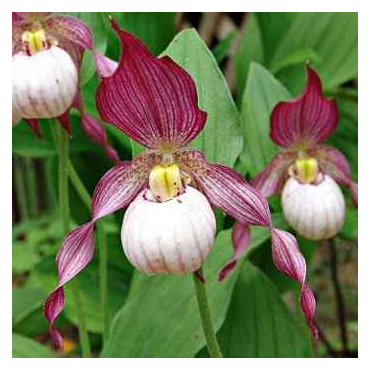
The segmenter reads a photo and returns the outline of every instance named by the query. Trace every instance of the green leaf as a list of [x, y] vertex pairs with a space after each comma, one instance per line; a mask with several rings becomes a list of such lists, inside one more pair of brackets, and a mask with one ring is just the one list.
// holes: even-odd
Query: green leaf
[[53, 353], [46, 347], [35, 341], [31, 339], [18, 334], [12, 334], [12, 358], [50, 358], [55, 357]]
[[[55, 121], [47, 119], [39, 120], [45, 138], [40, 139], [35, 135], [23, 120], [12, 129], [12, 150], [14, 154], [25, 157], [34, 158], [43, 158], [57, 155], [50, 128], [50, 125], [59, 124]], [[70, 118], [73, 134], [70, 143], [71, 148], [70, 149], [72, 153], [86, 151], [90, 150], [103, 152], [102, 150], [88, 138], [82, 129], [79, 116], [70, 113]]]
[[263, 64], [265, 59], [261, 31], [256, 16], [256, 14], [252, 13], [244, 28], [241, 40], [236, 52], [233, 62], [236, 76], [236, 84], [237, 94], [240, 100], [244, 91], [250, 67], [251, 62], [257, 62]]
[[[117, 314], [112, 324], [110, 337], [102, 353], [102, 357], [192, 357], [204, 346], [205, 342], [196, 301], [192, 279], [191, 275], [181, 276], [149, 276], [135, 272], [130, 291], [125, 304]], [[225, 317], [233, 286], [237, 276], [237, 269], [223, 284], [216, 281], [219, 271], [228, 258], [231, 251], [231, 229], [220, 233], [217, 238], [213, 249], [204, 266], [207, 283], [207, 288], [215, 329], [219, 329]], [[253, 248], [268, 238], [268, 230], [264, 228], [253, 228]]]
[[256, 63], [252, 62], [248, 79], [241, 106], [242, 130], [244, 136], [245, 144], [242, 154], [240, 158], [249, 169], [251, 176], [255, 175], [262, 170], [277, 152], [278, 148], [272, 141], [269, 136], [270, 128], [270, 115], [273, 108], [280, 100], [289, 100], [291, 97], [290, 93], [264, 68]]
[[45, 298], [45, 294], [43, 290], [33, 288], [25, 287], [18, 288], [12, 288], [12, 320], [13, 326], [18, 324], [25, 319], [36, 310], [41, 309]]
[[219, 64], [228, 56], [229, 52], [234, 40], [237, 33], [236, 30], [233, 30], [222, 40], [214, 47], [212, 51], [218, 64]]
[[[102, 332], [103, 327], [100, 306], [99, 268], [95, 258], [76, 278], [81, 294], [81, 303], [84, 313], [88, 330], [92, 332]], [[125, 273], [113, 266], [109, 266], [108, 271], [108, 294], [109, 298], [108, 303], [109, 314], [112, 317], [123, 304], [127, 295], [129, 278]], [[38, 264], [32, 273], [29, 280], [29, 285], [33, 287], [37, 287], [44, 290], [45, 294], [50, 292], [56, 286], [56, 270], [54, 258], [46, 258]], [[65, 313], [66, 317], [74, 323], [76, 323], [76, 312], [74, 299], [71, 291], [67, 285], [65, 290], [66, 294], [66, 304]]]
[[172, 12], [155, 12], [151, 13], [141, 12], [126, 12], [122, 13], [119, 22], [123, 28], [139, 37], [149, 48], [151, 52], [157, 55], [163, 51], [175, 35], [175, 21], [176, 13]]
[[[354, 12], [349, 13], [341, 12], [322, 12], [314, 13], [304, 12], [295, 17], [288, 31], [280, 41], [270, 65], [272, 68], [288, 55], [297, 50], [304, 48], [310, 48], [321, 56], [321, 62], [313, 62], [312, 64], [319, 74], [322, 79], [325, 88], [332, 88], [357, 76], [358, 72], [358, 14]], [[292, 91], [297, 92], [302, 86], [304, 79], [304, 75], [301, 71], [293, 70], [285, 80]], [[299, 69], [303, 69], [303, 65]]]
[[348, 207], [346, 208], [345, 219], [344, 224], [341, 230], [339, 235], [344, 238], [347, 239], [357, 239], [358, 237], [358, 209], [353, 207]]
[[282, 301], [277, 290], [271, 281], [257, 268], [250, 263], [246, 261], [241, 268], [234, 290], [227, 316], [219, 334], [221, 349], [225, 357], [238, 358], [248, 358], [253, 357], [266, 358], [311, 357], [310, 340], [307, 332], [302, 332]]
[[174, 39], [164, 53], [169, 56], [178, 63], [192, 76], [196, 83], [197, 87], [200, 107], [206, 111], [208, 116], [204, 129], [191, 144], [192, 147], [202, 150], [208, 159], [212, 162], [222, 163], [231, 166], [233, 166], [242, 148], [242, 138], [239, 132], [239, 127], [240, 121], [238, 113], [225, 79], [221, 72], [213, 55], [198, 34], [194, 29], [186, 29], [179, 33]]

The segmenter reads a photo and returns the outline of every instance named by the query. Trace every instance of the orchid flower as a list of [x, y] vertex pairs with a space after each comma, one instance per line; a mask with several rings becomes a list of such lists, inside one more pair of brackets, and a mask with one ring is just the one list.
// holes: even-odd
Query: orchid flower
[[[112, 26], [120, 38], [122, 49], [119, 66], [100, 56], [98, 65], [103, 76], [97, 92], [96, 103], [102, 119], [120, 129], [132, 139], [146, 147], [146, 151], [129, 161], [119, 162], [100, 179], [93, 194], [92, 220], [78, 227], [66, 236], [57, 256], [57, 264], [59, 283], [46, 300], [44, 308], [46, 318], [50, 324], [50, 333], [55, 345], [61, 344], [61, 338], [53, 323], [64, 307], [63, 286], [79, 273], [90, 261], [94, 252], [93, 232], [96, 221], [118, 210], [128, 206], [123, 220], [121, 238], [126, 256], [137, 269], [148, 274], [166, 273], [173, 274], [184, 274], [198, 271], [212, 247], [215, 235], [215, 219], [211, 206], [218, 207], [244, 225], [257, 225], [267, 227], [271, 232], [273, 257], [278, 269], [298, 281], [301, 287], [301, 306], [311, 329], [316, 334], [313, 322], [315, 302], [312, 292], [305, 281], [306, 265], [295, 238], [287, 232], [273, 228], [267, 200], [239, 174], [227, 166], [209, 163], [201, 151], [187, 148], [188, 144], [200, 133], [206, 122], [207, 114], [199, 108], [196, 86], [190, 75], [168, 56], [157, 58], [151, 54], [139, 39], [121, 29], [115, 21], [111, 20]], [[235, 264], [236, 259], [242, 252], [238, 249], [227, 265], [228, 273]], [[245, 244], [245, 238], [242, 234], [239, 239]]]
[[284, 148], [270, 162], [265, 169], [252, 180], [252, 185], [261, 191], [264, 196], [268, 197], [273, 194], [282, 192], [282, 203], [284, 216], [293, 228], [302, 235], [309, 239], [316, 240], [327, 239], [335, 235], [341, 228], [344, 220], [345, 204], [343, 195], [337, 183], [348, 188], [356, 207], [358, 203], [358, 186], [351, 178], [348, 164], [343, 154], [335, 148], [321, 143], [329, 137], [337, 127], [339, 115], [335, 100], [324, 98], [320, 79], [313, 69], [307, 65], [307, 84], [303, 93], [293, 101], [278, 103], [273, 110], [271, 116], [271, 128], [270, 135], [272, 140]]
[[40, 118], [58, 118], [62, 126], [71, 134], [69, 119], [69, 108], [75, 108], [80, 111], [83, 129], [90, 138], [104, 148], [110, 158], [115, 161], [119, 160], [117, 153], [108, 144], [106, 134], [101, 123], [85, 112], [78, 87], [79, 73], [81, 66], [83, 54], [86, 49], [92, 50], [92, 38], [90, 29], [81, 21], [72, 17], [55, 15], [48, 13], [19, 13], [12, 13], [12, 121], [15, 126], [23, 117], [36, 135], [42, 138], [42, 133], [38, 122]]

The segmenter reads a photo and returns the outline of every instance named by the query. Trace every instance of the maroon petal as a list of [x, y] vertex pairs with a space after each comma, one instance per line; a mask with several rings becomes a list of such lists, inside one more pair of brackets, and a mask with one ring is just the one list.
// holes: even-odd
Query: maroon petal
[[312, 292], [305, 282], [306, 276], [306, 264], [304, 258], [299, 249], [298, 243], [294, 236], [288, 232], [276, 229], [271, 229], [272, 245], [272, 254], [273, 260], [277, 268], [286, 275], [297, 281], [301, 287], [301, 296], [300, 300], [302, 312], [303, 312], [313, 335], [317, 336], [317, 331], [313, 322], [315, 309], [314, 297]]
[[250, 186], [246, 180], [238, 173], [232, 169], [226, 166], [217, 164], [211, 164], [207, 162], [204, 156], [200, 151], [194, 150], [183, 151], [179, 161], [184, 170], [192, 176], [198, 186], [207, 197], [210, 203], [221, 209], [241, 223], [246, 224], [255, 225], [270, 226], [271, 222], [271, 218], [267, 200], [261, 195], [259, 191]]
[[58, 272], [58, 285], [45, 301], [44, 308], [44, 313], [46, 318], [49, 323], [49, 330], [54, 346], [58, 348], [62, 345], [62, 339], [59, 333], [54, 327], [54, 322], [64, 307], [64, 297], [63, 286], [68, 282], [76, 275], [91, 261], [94, 250], [93, 233], [94, 223], [90, 222], [79, 227], [67, 235], [58, 253], [56, 261]]
[[41, 139], [43, 139], [43, 134], [41, 129], [39, 123], [38, 119], [26, 119], [25, 121], [36, 135]]
[[312, 334], [315, 339], [319, 339], [319, 334], [318, 330], [314, 324], [314, 316], [316, 307], [316, 303], [314, 295], [312, 291], [308, 285], [304, 285], [304, 286], [301, 291], [300, 303], [302, 311], [304, 314], [307, 320], [310, 330]]
[[118, 66], [117, 62], [111, 59], [104, 56], [103, 54], [96, 52], [94, 54], [97, 71], [101, 78], [102, 77], [109, 77], [113, 75], [116, 70]]
[[90, 261], [93, 255], [94, 249], [93, 233], [95, 221], [111, 213], [128, 205], [142, 189], [146, 183], [148, 174], [147, 167], [149, 159], [143, 156], [135, 160], [135, 162], [121, 162], [117, 164], [103, 176], [97, 185], [94, 192], [92, 202], [92, 220], [69, 233], [62, 244], [57, 256], [56, 260], [58, 272], [58, 285], [51, 293], [45, 302], [44, 309], [45, 316], [50, 325], [50, 334], [55, 346], [59, 346], [63, 343], [60, 335], [54, 327], [54, 323], [64, 306], [64, 299], [63, 286], [79, 273]]
[[71, 136], [72, 132], [72, 129], [70, 123], [69, 117], [69, 113], [70, 109], [68, 109], [64, 114], [58, 117], [59, 121], [61, 125], [70, 136]]
[[272, 159], [263, 171], [256, 175], [251, 181], [251, 185], [255, 188], [259, 190], [266, 198], [281, 191], [285, 181], [287, 174], [288, 169], [294, 160], [296, 156], [296, 152], [287, 151], [283, 151]]
[[45, 26], [48, 30], [52, 30], [56, 37], [61, 36], [68, 40], [72, 43], [76, 44], [85, 49], [92, 50], [93, 46], [92, 41], [92, 37], [90, 28], [83, 22], [73, 17], [67, 16], [54, 16], [49, 18], [45, 22]]
[[315, 149], [311, 151], [313, 156], [317, 158], [321, 170], [330, 176], [336, 181], [343, 186], [348, 187], [352, 196], [353, 201], [356, 206], [358, 205], [358, 188], [356, 183], [351, 179], [349, 166], [347, 161], [344, 155], [340, 151], [333, 147], [326, 145], [318, 145]]
[[236, 267], [237, 259], [240, 258], [250, 245], [251, 241], [251, 231], [250, 226], [237, 222], [234, 226], [232, 232], [232, 242], [234, 250], [233, 255], [227, 263], [222, 269], [219, 275], [219, 282], [223, 281]]
[[275, 143], [284, 147], [297, 146], [307, 148], [317, 143], [326, 139], [335, 129], [338, 123], [338, 110], [335, 101], [330, 99], [325, 99], [322, 93], [322, 86], [319, 76], [307, 64], [307, 72], [308, 80], [305, 90], [301, 96], [294, 100], [289, 102], [281, 102], [277, 104], [273, 110], [271, 117], [271, 127], [270, 136]]
[[103, 126], [98, 120], [94, 119], [91, 115], [86, 113], [82, 113], [82, 127], [84, 131], [93, 141], [102, 146], [105, 150], [108, 156], [112, 161], [116, 162], [120, 160], [118, 155], [114, 148], [110, 147], [107, 140], [107, 136]]
[[122, 48], [120, 61], [117, 69], [113, 75], [103, 79], [98, 89], [96, 100], [98, 109], [103, 120], [115, 125], [134, 140], [149, 148], [157, 148], [170, 145], [176, 147], [180, 147], [185, 145], [197, 136], [204, 126], [206, 119], [206, 113], [199, 109], [197, 104], [198, 100], [196, 86], [189, 74], [167, 56], [158, 59], [149, 52], [147, 48], [139, 39], [119, 28], [113, 20], [112, 25], [121, 40]]

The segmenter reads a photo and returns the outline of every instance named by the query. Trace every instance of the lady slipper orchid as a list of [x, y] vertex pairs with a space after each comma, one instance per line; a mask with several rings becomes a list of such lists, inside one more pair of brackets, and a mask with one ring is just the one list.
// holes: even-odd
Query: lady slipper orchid
[[270, 136], [273, 141], [284, 149], [272, 159], [265, 169], [252, 180], [252, 185], [261, 191], [265, 197], [281, 192], [283, 211], [285, 217], [292, 227], [299, 233], [309, 239], [316, 240], [328, 239], [338, 233], [342, 226], [344, 220], [345, 208], [344, 198], [337, 183], [349, 188], [354, 204], [358, 206], [358, 186], [351, 178], [348, 164], [343, 154], [335, 148], [321, 143], [329, 137], [337, 127], [339, 115], [335, 101], [324, 97], [322, 93], [322, 85], [319, 77], [312, 68], [307, 65], [307, 85], [301, 96], [292, 101], [278, 103], [272, 111]]
[[115, 161], [119, 160], [117, 153], [108, 145], [106, 136], [103, 126], [94, 118], [84, 113], [83, 106], [78, 88], [79, 73], [85, 49], [92, 50], [92, 36], [89, 28], [81, 21], [69, 16], [55, 16], [48, 13], [13, 13], [12, 34], [12, 103], [13, 125], [19, 122], [21, 118], [24, 118], [33, 131], [41, 138], [42, 134], [37, 119], [58, 117], [62, 126], [71, 134], [71, 130], [68, 117], [70, 108], [75, 108], [80, 111], [84, 130], [89, 137], [103, 147], [111, 159]]
[[[121, 234], [124, 251], [132, 264], [145, 273], [154, 274], [160, 273], [183, 274], [196, 271], [203, 263], [213, 244], [215, 233], [215, 219], [211, 206], [218, 207], [245, 225], [258, 225], [268, 227], [272, 236], [272, 248], [274, 260], [279, 269], [300, 283], [302, 309], [312, 330], [316, 334], [313, 319], [315, 304], [312, 292], [305, 282], [306, 266], [295, 239], [290, 233], [273, 228], [267, 200], [258, 191], [251, 187], [241, 175], [224, 165], [208, 163], [201, 151], [185, 147], [202, 131], [208, 115], [198, 107], [198, 98], [195, 83], [187, 72], [167, 56], [156, 59], [137, 38], [121, 29], [112, 19], [112, 24], [123, 46], [118, 67], [101, 58], [102, 78], [96, 97], [97, 106], [103, 120], [116, 126], [134, 140], [145, 146], [147, 150], [132, 160], [120, 162], [107, 172], [98, 183], [93, 194], [92, 220], [69, 233], [63, 243], [57, 256], [57, 263], [59, 283], [45, 302], [45, 315], [50, 324], [50, 332], [55, 345], [61, 344], [61, 338], [53, 323], [64, 307], [63, 286], [81, 271], [91, 260], [94, 250], [93, 234], [95, 222], [101, 218], [127, 206]], [[242, 253], [238, 250], [228, 265], [234, 265], [236, 257]], [[245, 241], [244, 235], [234, 237]]]

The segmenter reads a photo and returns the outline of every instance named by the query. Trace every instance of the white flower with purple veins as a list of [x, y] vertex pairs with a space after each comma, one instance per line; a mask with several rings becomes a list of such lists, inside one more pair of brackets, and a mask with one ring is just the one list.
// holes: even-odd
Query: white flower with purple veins
[[[198, 271], [212, 248], [216, 229], [215, 217], [211, 206], [218, 207], [238, 221], [233, 233], [234, 255], [220, 273], [220, 280], [224, 279], [236, 265], [236, 259], [242, 255], [250, 239], [248, 224], [264, 226], [270, 230], [272, 238], [272, 252], [275, 263], [280, 270], [300, 283], [301, 289], [301, 307], [314, 334], [318, 333], [313, 324], [315, 302], [312, 292], [305, 282], [306, 266], [295, 238], [287, 232], [273, 228], [267, 200], [239, 174], [232, 169], [220, 164], [210, 164], [201, 152], [186, 147], [202, 130], [206, 122], [207, 114], [198, 107], [198, 98], [195, 83], [187, 72], [167, 56], [157, 59], [137, 38], [123, 30], [112, 20], [112, 25], [119, 37], [122, 45], [122, 55], [117, 67], [102, 56], [97, 55], [97, 65], [102, 78], [96, 97], [97, 107], [103, 120], [114, 125], [134, 140], [145, 146], [147, 150], [132, 160], [119, 162], [102, 177], [94, 190], [91, 221], [78, 227], [66, 236], [57, 256], [58, 284], [45, 303], [45, 315], [50, 324], [50, 332], [55, 345], [61, 345], [61, 337], [53, 323], [64, 307], [63, 286], [81, 271], [91, 260], [94, 250], [93, 232], [95, 221], [120, 209], [128, 207], [124, 217], [121, 235], [124, 252], [135, 267], [148, 274], [184, 274]], [[198, 273], [200, 280], [204, 277]]]
[[321, 240], [331, 238], [339, 232], [344, 222], [345, 210], [344, 198], [338, 183], [349, 188], [354, 204], [358, 206], [358, 186], [351, 178], [348, 164], [342, 153], [330, 146], [320, 143], [329, 137], [336, 128], [338, 123], [338, 111], [335, 101], [323, 98], [321, 82], [314, 70], [307, 66], [308, 81], [305, 90], [301, 96], [290, 102], [280, 102], [274, 108], [271, 117], [271, 140], [285, 148], [271, 160], [267, 167], [252, 180], [252, 185], [258, 189], [267, 197], [273, 194], [281, 192], [283, 212], [286, 219], [293, 228], [300, 234], [311, 240]]
[[83, 54], [86, 49], [92, 50], [92, 38], [90, 28], [79, 20], [69, 16], [54, 15], [50, 13], [34, 13], [12, 12], [12, 124], [16, 124], [23, 118], [35, 133], [42, 138], [42, 134], [38, 120], [44, 118], [58, 118], [62, 126], [71, 134], [71, 129], [69, 121], [69, 110], [73, 107], [80, 111], [82, 119], [82, 127], [89, 137], [104, 148], [110, 158], [115, 161], [119, 160], [117, 153], [108, 144], [105, 132], [102, 125], [90, 115], [84, 112], [82, 101], [78, 88], [79, 76]]

